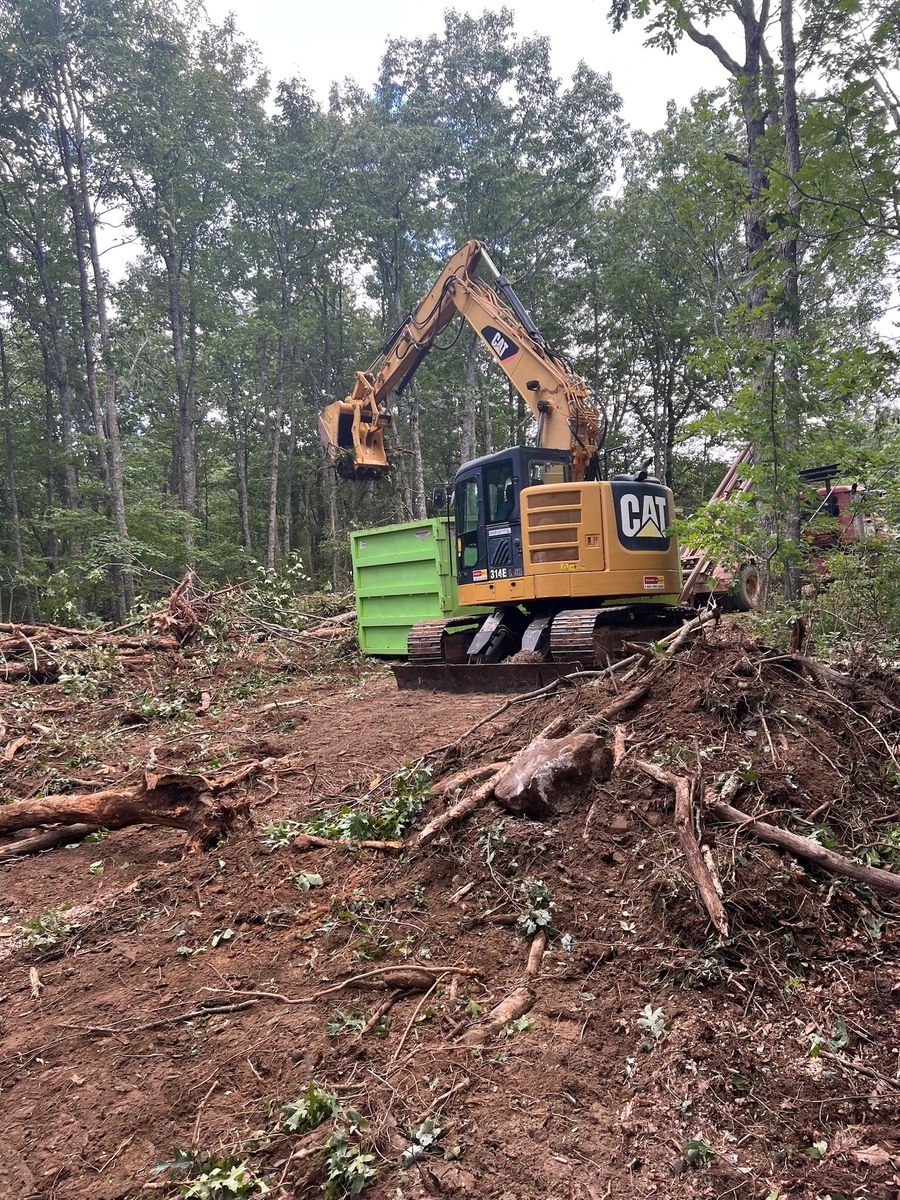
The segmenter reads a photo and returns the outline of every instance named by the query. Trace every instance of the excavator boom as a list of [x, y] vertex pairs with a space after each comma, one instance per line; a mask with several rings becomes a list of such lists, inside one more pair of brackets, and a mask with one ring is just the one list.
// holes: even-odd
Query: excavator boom
[[[550, 350], [508, 282], [499, 274], [482, 243], [472, 239], [458, 250], [367, 371], [358, 372], [351, 395], [324, 408], [319, 417], [318, 430], [328, 460], [342, 475], [353, 478], [374, 478], [389, 470], [383, 435], [392, 420], [387, 404], [392, 391], [402, 392], [444, 328], [457, 313], [469, 324], [524, 400], [538, 424], [537, 444], [540, 448], [565, 450], [571, 453], [572, 479], [592, 478], [601, 434], [598, 410], [585, 382], [561, 356]], [[491, 287], [476, 275], [482, 265], [494, 276]]]

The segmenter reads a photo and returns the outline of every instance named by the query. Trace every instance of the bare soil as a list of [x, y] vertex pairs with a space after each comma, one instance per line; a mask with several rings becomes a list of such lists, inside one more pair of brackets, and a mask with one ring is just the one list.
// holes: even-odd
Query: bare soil
[[[897, 944], [888, 901], [855, 884], [819, 874], [731, 829], [710, 830], [732, 930], [724, 945], [714, 936], [681, 864], [666, 797], [656, 783], [627, 774], [572, 794], [558, 817], [542, 825], [489, 808], [422, 854], [267, 847], [263, 827], [377, 794], [393, 771], [461, 735], [503, 699], [398, 692], [387, 669], [328, 651], [275, 656], [262, 644], [223, 664], [207, 653], [168, 656], [140, 675], [114, 676], [106, 694], [76, 698], [55, 686], [9, 685], [1, 696], [7, 740], [30, 738], [0, 769], [4, 800], [131, 779], [148, 763], [200, 770], [292, 754], [291, 768], [247, 783], [247, 817], [216, 850], [185, 856], [185, 835], [144, 826], [0, 866], [0, 1197], [10, 1200], [123, 1200], [180, 1194], [170, 1175], [152, 1171], [174, 1148], [231, 1154], [282, 1198], [320, 1195], [330, 1123], [303, 1135], [280, 1131], [278, 1110], [315, 1080], [367, 1121], [358, 1141], [377, 1172], [364, 1195], [402, 1200], [435, 1195], [524, 1200], [711, 1197], [888, 1200], [900, 1184]], [[877, 690], [868, 700], [816, 687], [731, 630], [685, 653], [626, 721], [630, 743], [675, 770], [700, 771], [707, 784], [738, 768], [750, 783], [742, 805], [804, 834], [817, 830], [846, 853], [874, 852], [897, 822], [897, 681], [869, 664], [854, 669]], [[606, 682], [510, 709], [436, 762], [436, 777], [460, 766], [505, 759], [558, 712], [599, 709], [613, 692]], [[459, 1040], [491, 1007], [521, 984], [530, 941], [516, 932], [526, 878], [543, 880], [552, 902], [552, 935], [534, 984], [537, 1001], [527, 1017], [472, 1051]], [[442, 969], [431, 992], [402, 992], [381, 1024], [358, 1031], [386, 994], [361, 985], [296, 1003], [353, 976], [403, 965]], [[64, 905], [69, 932], [44, 949], [32, 948], [18, 927], [45, 910]], [[428, 1117], [441, 1129], [432, 1146], [404, 1165], [402, 1153]], [[146, 695], [182, 703], [169, 718], [138, 713]], [[297, 873], [320, 875], [323, 885], [297, 890]], [[212, 695], [208, 712], [195, 713], [204, 690]]]

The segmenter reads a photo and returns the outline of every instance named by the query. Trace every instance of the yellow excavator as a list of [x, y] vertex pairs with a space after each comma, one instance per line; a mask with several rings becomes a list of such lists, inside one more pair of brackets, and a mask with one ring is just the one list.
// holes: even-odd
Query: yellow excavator
[[674, 503], [671, 491], [645, 471], [602, 480], [599, 455], [606, 423], [584, 380], [544, 340], [524, 306], [479, 241], [470, 240], [455, 253], [368, 370], [359, 372], [350, 395], [323, 408], [317, 424], [327, 463], [346, 478], [368, 479], [388, 472], [384, 435], [391, 422], [389, 395], [403, 390], [445, 326], [460, 313], [525, 401], [536, 422], [535, 444], [503, 450], [461, 465], [454, 479], [455, 558], [459, 600], [472, 614], [419, 622], [408, 633], [408, 656], [411, 664], [524, 662], [564, 664], [606, 662], [625, 640], [652, 640], [678, 625], [691, 612], [677, 606], [682, 583], [678, 546], [670, 531]]

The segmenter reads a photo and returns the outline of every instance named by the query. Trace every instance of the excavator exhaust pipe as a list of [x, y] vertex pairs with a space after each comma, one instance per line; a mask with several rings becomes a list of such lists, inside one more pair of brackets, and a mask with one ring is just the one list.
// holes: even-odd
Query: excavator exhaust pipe
[[390, 422], [390, 415], [382, 411], [373, 411], [371, 404], [359, 406], [346, 401], [336, 401], [322, 409], [318, 418], [318, 434], [325, 452], [326, 463], [334, 468], [342, 478], [363, 480], [381, 477], [389, 471], [384, 442], [384, 429]]

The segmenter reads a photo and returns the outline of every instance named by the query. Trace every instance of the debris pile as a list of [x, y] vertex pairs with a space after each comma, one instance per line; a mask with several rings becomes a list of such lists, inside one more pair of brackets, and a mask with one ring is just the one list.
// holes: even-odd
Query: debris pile
[[[28, 1196], [64, 1162], [58, 1200], [187, 1194], [206, 1176], [239, 1178], [245, 1195], [357, 1194], [417, 1200], [429, 1195], [684, 1198], [894, 1195], [900, 1164], [892, 1139], [900, 1090], [896, 1059], [895, 914], [899, 875], [900, 691], [895, 674], [874, 660], [834, 663], [774, 650], [745, 635], [739, 624], [699, 620], [659, 647], [639, 649], [612, 668], [505, 699], [398, 693], [383, 668], [298, 655], [309, 675], [284, 670], [278, 687], [259, 679], [264, 704], [240, 682], [198, 675], [193, 685], [216, 698], [184, 715], [167, 738], [162, 720], [123, 728], [90, 782], [17, 799], [0, 812], [46, 820], [89, 822], [103, 841], [9, 863], [21, 899], [5, 910], [13, 936], [0, 941], [0, 986], [17, 1018], [0, 1025], [0, 1080], [9, 1113], [29, 1111], [51, 1132], [38, 1148], [7, 1121], [0, 1190]], [[155, 829], [115, 829], [83, 803], [112, 787]], [[208, 842], [197, 825], [207, 808], [230, 809], [213, 853], [183, 853]], [[27, 746], [16, 763], [22, 791], [38, 786], [38, 759]], [[187, 802], [190, 820], [167, 820], [167, 805]], [[112, 1126], [102, 1097], [122, 1094]], [[59, 1096], [63, 1069], [79, 1094]], [[101, 788], [101, 766], [120, 774]], [[66, 846], [81, 833], [65, 825]]]

